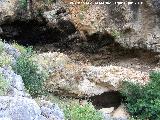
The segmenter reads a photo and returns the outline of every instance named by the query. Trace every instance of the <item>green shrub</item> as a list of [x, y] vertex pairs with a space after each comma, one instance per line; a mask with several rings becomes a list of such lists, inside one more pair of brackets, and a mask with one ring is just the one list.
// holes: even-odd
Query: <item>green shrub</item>
[[31, 49], [29, 49], [31, 48], [27, 49], [27, 52], [23, 54], [17, 59], [16, 64], [13, 68], [16, 72], [17, 74], [21, 75], [26, 88], [29, 92], [31, 95], [36, 97], [37, 95], [42, 94], [43, 90], [43, 83], [45, 79], [45, 74], [41, 71], [39, 71], [38, 66], [31, 58], [33, 54], [32, 53]]
[[5, 81], [3, 76], [4, 75], [0, 74], [0, 96], [6, 95], [9, 87], [9, 82], [6, 81], [6, 79]]
[[125, 97], [124, 102], [125, 103], [129, 113], [135, 118], [137, 119], [147, 120], [145, 119], [152, 120], [160, 120], [160, 73], [158, 72], [152, 72], [150, 75], [150, 83], [144, 86], [141, 86], [137, 84], [133, 84], [128, 82], [124, 82], [124, 83], [122, 86], [123, 89], [121, 91], [122, 95]]
[[119, 38], [121, 35], [120, 31], [116, 30], [112, 30], [111, 33], [111, 35], [115, 38]]
[[21, 54], [22, 52], [22, 54], [27, 52], [26, 48], [16, 43], [13, 43], [12, 46], [17, 49], [18, 49]]
[[43, 1], [47, 4], [55, 3], [57, 1], [55, 0], [45, 0]]
[[103, 120], [103, 118], [102, 113], [101, 113], [95, 109], [93, 105], [91, 104], [86, 104], [82, 106], [83, 105], [76, 104], [72, 104], [74, 105], [70, 105], [66, 107], [64, 111], [66, 120]]
[[20, 5], [21, 9], [26, 9], [27, 7], [27, 0], [19, 0]]
[[4, 49], [3, 46], [4, 48], [4, 43], [0, 40], [0, 55], [3, 51]]

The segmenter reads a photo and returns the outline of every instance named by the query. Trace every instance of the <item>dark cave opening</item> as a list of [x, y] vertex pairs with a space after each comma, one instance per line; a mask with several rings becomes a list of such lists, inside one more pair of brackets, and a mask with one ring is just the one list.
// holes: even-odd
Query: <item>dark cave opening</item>
[[[40, 22], [36, 20], [29, 20], [27, 21], [16, 21], [9, 23], [1, 25], [0, 26], [1, 29], [0, 36], [1, 39], [6, 41], [7, 42], [11, 42], [15, 41], [16, 42], [19, 44], [26, 46], [33, 46], [39, 44], [49, 44], [59, 42], [63, 42], [63, 40], [67, 38], [68, 35], [73, 33], [77, 30], [75, 28], [70, 22], [66, 21], [60, 21], [57, 23], [58, 27], [60, 27], [58, 28], [56, 27], [51, 27], [47, 25], [47, 22], [43, 21], [44, 22]], [[64, 24], [69, 24], [72, 28], [65, 30], [68, 29], [64, 27], [68, 27]], [[60, 28], [64, 29], [63, 31], [59, 29]]]
[[121, 105], [122, 99], [122, 98], [121, 94], [117, 91], [112, 91], [108, 92], [105, 92], [99, 95], [96, 95], [89, 98], [89, 101], [94, 105], [96, 109], [107, 108], [112, 107], [117, 108]]
[[91, 35], [85, 34], [87, 41], [85, 40], [84, 39], [80, 33], [76, 28], [72, 22], [65, 20], [58, 20], [55, 25], [49, 25], [45, 20], [40, 22], [41, 21], [33, 20], [23, 21], [15, 20], [17, 21], [7, 23], [0, 25], [1, 30], [0, 31], [0, 38], [5, 41], [8, 42], [15, 42], [21, 45], [26, 46], [42, 46], [47, 44], [51, 44], [55, 47], [59, 48], [63, 51], [66, 49], [72, 49], [70, 50], [78, 49], [78, 51], [94, 53], [99, 49], [114, 42], [114, 37], [107, 33], [98, 32]]

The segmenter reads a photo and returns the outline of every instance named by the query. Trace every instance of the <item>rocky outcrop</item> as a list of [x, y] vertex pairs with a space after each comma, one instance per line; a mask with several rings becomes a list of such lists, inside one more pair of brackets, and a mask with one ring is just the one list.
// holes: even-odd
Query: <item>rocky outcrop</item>
[[11, 96], [21, 96], [25, 97], [23, 96], [28, 96], [25, 92], [23, 81], [21, 77], [21, 76], [18, 75], [14, 73], [15, 72], [10, 69], [12, 68], [7, 68], [7, 67], [5, 68], [0, 68], [0, 74], [3, 75], [5, 81], [7, 81], [9, 85], [8, 90], [8, 94], [6, 95]]
[[54, 104], [48, 101], [42, 100], [40, 101], [40, 105], [39, 105], [41, 110], [41, 114], [45, 117], [50, 120], [64, 120], [64, 114], [58, 106], [57, 104]]
[[29, 94], [25, 92], [24, 85], [21, 76], [15, 74], [11, 69], [7, 68], [0, 68], [0, 74], [2, 74], [4, 78], [4, 80], [8, 81], [9, 85], [6, 96], [0, 96], [0, 119], [19, 120], [64, 120], [64, 115], [60, 108], [55, 104], [52, 103], [48, 101], [48, 102], [43, 100], [39, 102], [40, 105], [37, 104], [34, 99], [33, 100]]
[[[131, 0], [123, 1], [125, 0], [120, 1], [125, 3], [116, 3], [112, 1], [108, 4], [101, 2], [101, 4], [96, 1], [91, 1], [92, 4], [87, 4], [83, 3], [74, 5], [79, 1], [75, 0], [73, 1], [73, 5], [69, 3], [72, 1], [64, 0], [60, 3], [45, 3], [41, 1], [34, 1], [25, 3], [27, 7], [22, 9], [22, 3], [17, 0], [9, 0], [7, 1], [1, 1], [0, 4], [2, 6], [0, 9], [0, 24], [3, 24], [4, 22], [17, 20], [21, 21], [25, 21], [34, 19], [38, 21], [47, 21], [47, 25], [52, 28], [58, 28], [58, 31], [63, 33], [59, 35], [66, 38], [59, 42], [65, 43], [71, 40], [75, 40], [83, 39], [85, 40], [87, 36], [91, 36], [96, 33], [102, 33], [104, 36], [109, 34], [111, 36], [115, 37], [115, 41], [119, 43], [123, 46], [127, 48], [141, 48], [151, 50], [155, 52], [159, 52], [160, 40], [159, 42], [160, 34], [158, 33], [159, 29], [160, 19], [159, 13], [160, 9], [160, 4], [158, 0], [143, 0], [139, 1], [135, 0], [129, 1]], [[96, 42], [103, 41], [111, 41], [108, 37], [104, 40], [100, 37]], [[79, 37], [74, 36], [76, 29], [80, 32]], [[3, 27], [0, 31], [0, 35], [3, 31]], [[106, 46], [108, 42], [105, 44]]]
[[19, 120], [64, 120], [64, 115], [60, 108], [56, 105], [53, 104], [49, 102], [43, 101], [41, 103], [41, 107], [39, 107], [37, 103], [32, 99], [24, 97], [17, 97], [1, 96], [0, 99], [0, 119]]
[[36, 102], [33, 100], [28, 98], [20, 97], [14, 97], [4, 96], [2, 97], [1, 95], [0, 100], [0, 109], [1, 107], [0, 114], [0, 118], [5, 118], [5, 117], [11, 120], [21, 120], [19, 119], [24, 120], [43, 120], [45, 119], [40, 119], [40, 117], [42, 118], [40, 109]]
[[101, 67], [97, 67], [85, 64], [73, 63], [75, 62], [71, 60], [65, 55], [64, 54], [55, 52], [56, 53], [47, 53], [39, 54], [35, 59], [35, 61], [39, 61], [38, 62], [42, 68], [48, 71], [49, 71], [50, 76], [48, 80], [46, 82], [46, 89], [51, 92], [63, 95], [76, 96], [82, 97], [96, 95], [111, 91], [116, 91], [120, 89], [121, 84], [123, 80], [127, 80], [135, 83], [137, 82], [143, 84], [145, 84], [148, 80], [149, 76], [147, 72], [142, 72], [137, 70], [116, 66], [111, 66], [113, 65]]
[[[130, 0], [125, 1], [123, 0], [120, 2], [125, 2], [125, 4], [119, 3], [115, 4], [115, 2], [111, 0], [110, 4], [106, 4], [105, 2], [98, 3], [98, 1], [94, 1], [89, 3], [93, 3], [88, 5], [83, 3], [78, 4], [74, 5], [78, 1], [77, 0], [73, 1], [73, 5], [70, 5], [69, 9], [72, 17], [71, 16], [72, 20], [80, 31], [87, 31], [89, 35], [100, 31], [101, 32], [106, 31], [117, 38], [114, 40], [119, 43], [123, 46], [129, 48], [140, 48], [152, 50], [156, 52], [159, 52], [159, 38], [160, 36], [158, 32], [160, 28], [159, 27], [160, 22], [159, 19], [160, 4], [158, 0], [143, 0], [139, 1], [135, 0], [129, 1]], [[67, 2], [67, 0], [63, 1]], [[68, 0], [68, 4], [70, 3]], [[130, 2], [129, 4], [127, 3]]]
[[[28, 2], [24, 3], [20, 3], [23, 1], [14, 0], [10, 0], [4, 1], [4, 0], [0, 2], [1, 7], [0, 10], [0, 24], [3, 24], [4, 22], [17, 20], [24, 21], [33, 19], [37, 19], [39, 21], [45, 19], [50, 27], [57, 27], [61, 31], [68, 35], [72, 34], [77, 30], [73, 27], [75, 25], [78, 30], [84, 34], [81, 36], [90, 35], [99, 32], [101, 32], [105, 34], [108, 33], [116, 37], [115, 41], [119, 43], [123, 46], [129, 48], [142, 48], [152, 50], [159, 53], [159, 40], [160, 34], [156, 31], [159, 31], [159, 25], [160, 23], [159, 18], [159, 13], [160, 9], [159, 8], [160, 4], [158, 0], [140, 0], [138, 5], [136, 0], [131, 1], [127, 0], [122, 4], [116, 4], [113, 1], [109, 4], [103, 4], [99, 5], [98, 1], [91, 1], [92, 4], [90, 5], [82, 3], [78, 5], [74, 4], [78, 2], [77, 0], [73, 1], [74, 5], [70, 4], [70, 1], [64, 0], [62, 2], [66, 4], [59, 3], [55, 4], [56, 3], [46, 3], [38, 1], [32, 1], [32, 4]], [[132, 4], [128, 4], [128, 2], [133, 2]], [[23, 4], [27, 4], [24, 7]], [[142, 2], [144, 4], [139, 4]], [[73, 26], [72, 22], [75, 24]]]
[[17, 6], [16, 8], [16, 4], [17, 0], [11, 0], [9, 1], [4, 0], [0, 1], [0, 7], [1, 5], [0, 10], [0, 24], [4, 23], [7, 19], [11, 19], [10, 20], [14, 18], [15, 13]]
[[[0, 96], [0, 119], [5, 120], [64, 120], [64, 116], [63, 111], [59, 108], [57, 104], [54, 104], [48, 101], [42, 100], [41, 100], [38, 105], [34, 99], [33, 100], [29, 93], [26, 92], [24, 84], [21, 76], [16, 74], [12, 69], [12, 67], [8, 65], [0, 67], [0, 77], [1, 83], [0, 92], [5, 92], [5, 93], [1, 94], [4, 96]], [[19, 50], [15, 48], [11, 45], [6, 43], [4, 43], [3, 50], [7, 54], [8, 54], [12, 57], [11, 62], [13, 64], [15, 64], [16, 60], [20, 55], [21, 54]], [[5, 83], [4, 86], [2, 86], [2, 83]], [[5, 89], [7, 90], [3, 91], [3, 89]]]

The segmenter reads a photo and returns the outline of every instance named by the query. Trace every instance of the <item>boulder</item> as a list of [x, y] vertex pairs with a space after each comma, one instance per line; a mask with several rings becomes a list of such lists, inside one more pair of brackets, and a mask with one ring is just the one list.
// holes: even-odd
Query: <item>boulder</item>
[[64, 120], [64, 114], [60, 108], [59, 108], [57, 104], [54, 104], [48, 101], [46, 101], [42, 100], [40, 103], [41, 114], [47, 118], [47, 119], [52, 120]]
[[4, 80], [8, 82], [9, 86], [7, 91], [8, 91], [7, 97], [8, 96], [28, 96], [28, 95], [25, 91], [24, 84], [21, 76], [16, 74], [11, 68], [12, 67], [3, 67], [5, 68], [0, 68], [0, 73], [4, 78]]
[[58, 105], [51, 103], [47, 101], [42, 101], [40, 107], [39, 106], [35, 101], [35, 100], [29, 98], [23, 97], [17, 97], [1, 96], [0, 99], [0, 120], [64, 120], [64, 115], [60, 108], [59, 109]]
[[129, 112], [128, 114], [124, 105], [120, 105], [117, 109], [112, 112], [112, 117], [116, 119], [121, 119], [119, 120], [123, 119], [121, 120], [127, 120], [129, 117]]
[[0, 99], [0, 118], [5, 118], [5, 117], [9, 119], [10, 120], [38, 120], [38, 117], [41, 116], [41, 111], [39, 107], [35, 101], [31, 99], [22, 97], [13, 97], [5, 96], [1, 96]]

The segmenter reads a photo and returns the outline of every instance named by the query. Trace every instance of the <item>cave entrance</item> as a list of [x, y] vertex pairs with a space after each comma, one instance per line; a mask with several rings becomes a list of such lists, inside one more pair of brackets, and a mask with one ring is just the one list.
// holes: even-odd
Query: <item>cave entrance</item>
[[17, 21], [7, 23], [0, 25], [0, 38], [8, 42], [16, 42], [24, 46], [42, 46], [50, 44], [54, 47], [60, 48], [62, 50], [69, 48], [73, 50], [76, 49], [79, 51], [86, 52], [94, 53], [97, 50], [106, 45], [112, 44], [114, 41], [114, 37], [106, 33], [98, 32], [91, 35], [89, 35], [85, 34], [85, 39], [76, 28], [72, 22], [67, 20], [58, 20], [56, 24], [57, 25], [50, 25], [44, 20], [45, 21], [30, 20], [26, 21], [22, 21], [16, 20]]
[[89, 98], [89, 101], [94, 105], [96, 109], [107, 108], [108, 108], [112, 107], [117, 108], [121, 105], [122, 97], [120, 93], [116, 91], [112, 91], [108, 92], [105, 92], [99, 95], [96, 95]]
[[[61, 30], [56, 27], [50, 27], [47, 23], [46, 21], [29, 20], [27, 21], [17, 21], [19, 20], [12, 22], [4, 24], [0, 26], [1, 29], [0, 36], [1, 39], [6, 41], [8, 42], [12, 42], [14, 41], [18, 43], [19, 44], [26, 46], [32, 46], [49, 44], [54, 43], [61, 43], [61, 42], [65, 43], [66, 42], [62, 42], [68, 37], [68, 35], [73, 33], [77, 30], [76, 29], [72, 23], [68, 21], [60, 21], [57, 23], [58, 27], [64, 27], [64, 31]], [[68, 25], [70, 25], [70, 30], [69, 28], [67, 32], [65, 28]]]
[[156, 67], [159, 62], [159, 60], [158, 53], [155, 53], [151, 51], [142, 49], [127, 49], [123, 47], [119, 44], [115, 42], [115, 38], [110, 34], [103, 32], [98, 32], [91, 35], [84, 33], [86, 38], [86, 40], [77, 30], [74, 25], [71, 21], [63, 20], [58, 20], [55, 27], [48, 25], [48, 24], [45, 20], [41, 21], [33, 20], [24, 21], [20, 21], [16, 20], [16, 21], [0, 25], [0, 38], [8, 42], [16, 42], [19, 44], [26, 46], [33, 46], [34, 50], [40, 52], [38, 53], [49, 52], [54, 52], [59, 51], [64, 53], [68, 55], [73, 60], [85, 63], [90, 63], [95, 66], [112, 65], [118, 66], [122, 66], [127, 68], [131, 68], [142, 71], [147, 71], [147, 72]]

